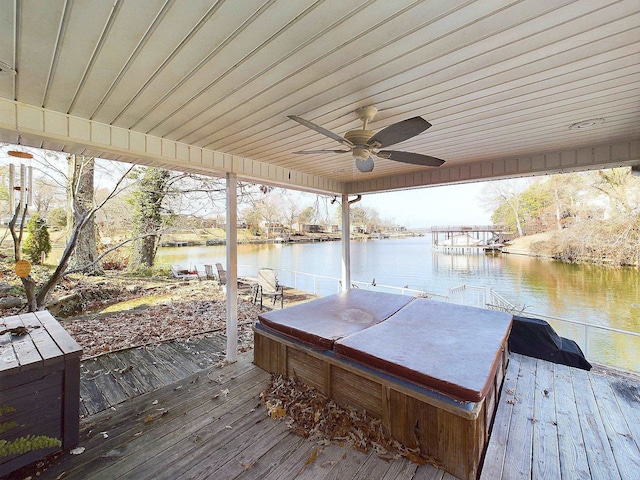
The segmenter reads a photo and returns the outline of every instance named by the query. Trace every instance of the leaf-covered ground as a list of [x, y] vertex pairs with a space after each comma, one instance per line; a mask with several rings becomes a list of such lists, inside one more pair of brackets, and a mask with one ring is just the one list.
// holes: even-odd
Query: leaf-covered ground
[[[136, 305], [133, 309], [85, 316], [63, 322], [64, 326], [83, 347], [85, 356], [91, 356], [135, 346], [165, 341], [178, 338], [190, 338], [206, 332], [217, 331], [225, 332], [226, 324], [226, 305], [224, 293], [210, 282], [185, 282], [172, 288], [164, 294], [152, 297], [150, 302]], [[241, 351], [250, 350], [253, 345], [252, 325], [257, 319], [259, 308], [241, 297], [238, 304], [238, 335]]]
[[[56, 291], [56, 298], [70, 297], [63, 305], [57, 305], [59, 310], [52, 312], [65, 328], [83, 348], [84, 358], [113, 351], [180, 338], [190, 338], [206, 332], [216, 331], [225, 332], [226, 317], [225, 294], [215, 281], [150, 280], [129, 278], [96, 278], [66, 279]], [[251, 303], [249, 290], [241, 288], [239, 292], [238, 313], [238, 335], [241, 351], [251, 350], [253, 343], [252, 323], [256, 321], [260, 308]], [[0, 310], [0, 316], [7, 316], [20, 312], [19, 308]]]

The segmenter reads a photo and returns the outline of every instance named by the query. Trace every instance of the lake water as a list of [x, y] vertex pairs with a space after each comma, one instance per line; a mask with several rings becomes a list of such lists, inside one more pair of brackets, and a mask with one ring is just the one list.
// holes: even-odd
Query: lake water
[[[492, 288], [527, 315], [540, 314], [640, 333], [640, 270], [632, 268], [619, 268], [564, 264], [552, 260], [513, 255], [488, 256], [483, 254], [465, 255], [433, 252], [430, 236], [410, 238], [361, 241], [351, 242], [351, 280], [378, 286], [360, 288], [382, 289], [381, 285], [404, 287], [447, 296], [450, 288], [466, 285]], [[335, 280], [311, 278], [291, 272], [303, 272], [326, 277], [341, 278], [341, 245], [339, 241], [323, 243], [238, 245], [239, 275], [257, 276], [257, 268], [268, 267], [279, 269], [279, 279], [283, 284], [324, 295], [338, 293], [339, 285]], [[552, 322], [561, 335], [576, 339], [591, 360], [640, 371], [640, 339], [600, 330], [574, 326]], [[179, 264], [186, 265], [226, 263], [225, 246], [200, 246], [202, 247], [159, 248], [156, 264]]]

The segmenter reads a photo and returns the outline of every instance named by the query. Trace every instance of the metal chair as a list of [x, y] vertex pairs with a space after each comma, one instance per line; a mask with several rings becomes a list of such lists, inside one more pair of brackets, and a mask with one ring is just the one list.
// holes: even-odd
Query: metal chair
[[263, 303], [263, 297], [273, 297], [273, 304], [274, 306], [278, 297], [281, 299], [281, 308], [283, 308], [284, 297], [283, 286], [278, 284], [278, 282], [275, 270], [271, 269], [259, 269], [258, 274], [258, 283], [254, 301], [256, 300], [258, 295], [260, 296], [260, 306], [262, 309]]

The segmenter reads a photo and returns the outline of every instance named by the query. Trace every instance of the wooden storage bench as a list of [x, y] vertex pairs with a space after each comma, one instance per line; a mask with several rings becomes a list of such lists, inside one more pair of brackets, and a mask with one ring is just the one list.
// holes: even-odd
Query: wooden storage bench
[[[508, 359], [507, 339], [511, 324], [511, 315], [479, 309], [419, 299], [411, 302], [389, 317], [373, 325], [335, 340], [332, 349], [321, 349], [309, 342], [299, 341], [277, 330], [278, 314], [286, 315], [286, 324], [291, 328], [292, 318], [285, 310], [268, 313], [270, 327], [265, 327], [261, 320], [255, 327], [254, 363], [268, 372], [296, 377], [339, 403], [364, 410], [381, 420], [388, 432], [399, 441], [412, 448], [419, 447], [424, 454], [434, 457], [450, 473], [462, 479], [475, 479], [479, 473]], [[316, 315], [314, 302], [308, 302], [308, 316], [301, 307], [296, 311], [306, 318]], [[333, 304], [331, 298], [326, 298], [322, 307]]]
[[[0, 477], [58, 450], [76, 447], [79, 440], [79, 393], [81, 348], [62, 327], [48, 311], [39, 312], [0, 318], [0, 389], [0, 440], [10, 441], [27, 436], [42, 437], [60, 440], [61, 446], [35, 449], [24, 453], [0, 456]], [[20, 335], [18, 329], [26, 329], [26, 333]]]

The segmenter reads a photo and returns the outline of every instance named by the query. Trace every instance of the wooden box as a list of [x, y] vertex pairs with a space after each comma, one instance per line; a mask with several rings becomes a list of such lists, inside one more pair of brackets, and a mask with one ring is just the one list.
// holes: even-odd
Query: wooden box
[[255, 346], [254, 351], [254, 364], [269, 372], [297, 378], [341, 404], [365, 410], [373, 416], [379, 418], [392, 437], [412, 448], [419, 447], [424, 454], [431, 456], [441, 463], [446, 471], [462, 479], [477, 479], [488, 440], [491, 425], [496, 409], [496, 403], [507, 366], [508, 350], [505, 342], [486, 397], [477, 402], [459, 402], [437, 392], [421, 387], [359, 364], [338, 358], [330, 351], [322, 351], [263, 328], [258, 324], [254, 329]]
[[[0, 477], [62, 449], [69, 449], [77, 446], [79, 439], [79, 393], [81, 348], [47, 311], [0, 318], [0, 447], [4, 447], [5, 451], [0, 450]], [[10, 443], [20, 438], [29, 440], [23, 453], [6, 454]], [[17, 330], [26, 329], [26, 333]]]

